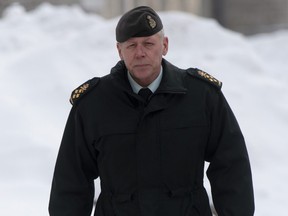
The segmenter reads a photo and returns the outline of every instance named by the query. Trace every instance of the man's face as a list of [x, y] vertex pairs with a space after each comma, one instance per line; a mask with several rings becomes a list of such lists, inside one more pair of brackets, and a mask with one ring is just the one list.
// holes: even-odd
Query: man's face
[[162, 60], [162, 56], [167, 54], [168, 48], [168, 37], [163, 37], [162, 33], [158, 33], [151, 36], [145, 37], [137, 37], [131, 38], [126, 41], [122, 43], [118, 43], [117, 47], [120, 58], [124, 61], [127, 68], [134, 80], [143, 87], [147, 86], [155, 80], [159, 74]]

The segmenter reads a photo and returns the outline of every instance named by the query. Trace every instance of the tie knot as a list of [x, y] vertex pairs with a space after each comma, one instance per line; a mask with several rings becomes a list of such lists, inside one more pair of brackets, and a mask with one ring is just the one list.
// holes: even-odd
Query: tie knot
[[152, 94], [152, 91], [148, 88], [143, 88], [139, 90], [138, 95], [142, 96], [145, 101], [147, 102], [149, 98]]

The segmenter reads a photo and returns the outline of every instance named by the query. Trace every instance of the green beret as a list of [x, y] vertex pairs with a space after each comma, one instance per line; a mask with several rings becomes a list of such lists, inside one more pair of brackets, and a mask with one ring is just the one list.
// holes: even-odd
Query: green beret
[[162, 30], [163, 26], [160, 18], [156, 12], [151, 8], [146, 6], [141, 6], [133, 9], [125, 13], [120, 19], [116, 27], [116, 40], [121, 43], [126, 41], [127, 40], [132, 37], [144, 37], [153, 35]]

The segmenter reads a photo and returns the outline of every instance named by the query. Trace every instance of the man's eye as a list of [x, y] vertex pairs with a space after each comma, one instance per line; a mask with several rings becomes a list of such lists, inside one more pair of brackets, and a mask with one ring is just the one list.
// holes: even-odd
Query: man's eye
[[145, 45], [148, 46], [153, 46], [155, 44], [151, 42], [146, 42]]
[[135, 46], [135, 44], [130, 44], [126, 47], [129, 48], [134, 48]]

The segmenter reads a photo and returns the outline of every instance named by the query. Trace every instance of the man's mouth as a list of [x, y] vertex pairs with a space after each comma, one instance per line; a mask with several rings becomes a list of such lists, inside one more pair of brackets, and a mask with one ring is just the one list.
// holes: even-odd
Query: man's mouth
[[137, 68], [146, 67], [147, 67], [150, 65], [148, 64], [139, 64], [134, 66]]

